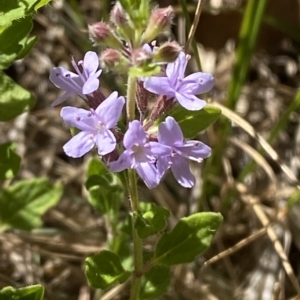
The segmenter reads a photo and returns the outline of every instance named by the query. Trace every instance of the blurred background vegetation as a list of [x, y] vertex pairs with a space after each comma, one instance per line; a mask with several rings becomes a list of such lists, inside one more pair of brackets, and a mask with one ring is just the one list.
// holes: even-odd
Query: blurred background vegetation
[[[223, 109], [224, 116], [199, 137], [213, 148], [213, 154], [209, 160], [192, 168], [198, 182], [193, 189], [187, 190], [180, 187], [171, 176], [165, 178], [163, 184], [152, 190], [147, 190], [141, 183], [139, 191], [142, 200], [155, 202], [171, 209], [170, 227], [179, 218], [197, 211], [215, 211], [223, 213], [224, 221], [210, 249], [193, 264], [174, 267], [172, 284], [166, 296], [160, 299], [292, 299], [300, 290], [298, 282], [300, 275], [300, 212], [298, 184], [300, 163], [300, 131], [299, 114], [300, 96], [298, 92], [300, 59], [300, 29], [299, 25], [300, 5], [299, 0], [206, 0], [204, 4], [191, 48], [187, 51], [194, 55], [188, 70], [193, 71], [201, 69], [214, 74], [216, 81], [214, 89], [207, 97], [208, 102]], [[93, 48], [88, 39], [87, 26], [100, 20], [108, 20], [112, 2], [107, 0], [55, 0], [35, 16], [33, 34], [39, 38], [35, 47], [25, 59], [16, 62], [5, 72], [35, 95], [37, 103], [32, 111], [0, 126], [0, 142], [17, 141], [19, 154], [23, 157], [22, 166], [17, 179], [28, 179], [43, 176], [64, 184], [64, 195], [59, 204], [45, 215], [43, 227], [30, 233], [11, 231], [0, 235], [0, 288], [8, 285], [21, 286], [40, 282], [46, 287], [46, 299], [64, 300], [116, 299], [128, 299], [128, 290], [125, 285], [118, 286], [109, 291], [99, 294], [88, 287], [82, 269], [82, 264], [85, 257], [104, 248], [106, 244], [107, 232], [105, 221], [86, 201], [87, 193], [83, 185], [87, 163], [91, 155], [76, 160], [66, 156], [61, 148], [71, 135], [59, 116], [60, 108], [50, 108], [51, 104], [60, 91], [49, 82], [48, 78], [51, 68], [60, 65], [70, 69], [70, 55], [80, 60], [86, 51], [91, 49], [100, 52], [100, 48]], [[171, 36], [162, 39], [178, 39], [181, 44], [185, 45], [197, 5], [196, 1], [173, 1], [161, 0], [159, 6], [173, 5], [176, 12]], [[107, 74], [101, 75], [101, 84], [106, 94], [115, 89], [124, 93], [124, 79], [119, 74]], [[67, 101], [80, 106], [85, 105], [80, 99], [75, 98]]]

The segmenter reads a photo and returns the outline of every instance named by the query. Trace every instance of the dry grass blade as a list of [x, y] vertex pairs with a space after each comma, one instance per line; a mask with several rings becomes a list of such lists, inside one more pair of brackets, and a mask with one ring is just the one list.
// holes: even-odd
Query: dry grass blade
[[198, 0], [197, 8], [196, 9], [194, 19], [188, 35], [188, 38], [185, 47], [185, 52], [187, 52], [190, 46], [193, 39], [199, 22], [202, 9], [202, 8], [204, 1], [202, 0]]
[[237, 189], [240, 194], [241, 198], [252, 206], [255, 213], [262, 224], [266, 230], [269, 237], [273, 244], [276, 251], [282, 262], [282, 264], [293, 286], [299, 297], [300, 297], [300, 288], [297, 277], [295, 276], [294, 272], [282, 245], [278, 239], [276, 234], [271, 226], [270, 227], [271, 223], [261, 206], [259, 202], [259, 198], [252, 195], [248, 194], [247, 187], [241, 183], [237, 183], [236, 186]]
[[265, 234], [266, 232], [266, 228], [263, 228], [258, 231], [254, 233], [250, 236], [242, 240], [233, 246], [227, 249], [208, 260], [204, 263], [203, 267], [205, 267], [218, 261], [236, 252], [253, 241], [254, 241]]
[[287, 165], [283, 163], [276, 152], [268, 142], [261, 136], [255, 130], [250, 124], [234, 112], [221, 104], [215, 101], [209, 104], [211, 104], [221, 109], [222, 110], [222, 114], [235, 123], [247, 132], [250, 136], [254, 138], [259, 142], [261, 146], [269, 155], [280, 167], [281, 169], [287, 176], [292, 182], [292, 183], [296, 185], [299, 190], [300, 188], [300, 184], [294, 174], [291, 170]]

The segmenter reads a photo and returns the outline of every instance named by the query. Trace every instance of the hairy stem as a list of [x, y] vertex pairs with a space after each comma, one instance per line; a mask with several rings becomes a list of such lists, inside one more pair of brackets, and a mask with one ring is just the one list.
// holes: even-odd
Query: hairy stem
[[[136, 174], [134, 170], [130, 169], [128, 170], [129, 190], [129, 194], [130, 202], [132, 213], [132, 230], [133, 242], [134, 250], [133, 248], [134, 262], [134, 270], [132, 278], [132, 284], [130, 294], [130, 300], [137, 300], [139, 297], [139, 293], [141, 281], [141, 277], [143, 272], [143, 254], [142, 241], [138, 235], [137, 231], [134, 225], [136, 221], [136, 217], [139, 209], [139, 205], [137, 187], [137, 183]], [[135, 105], [136, 83], [136, 78], [129, 76], [128, 80], [127, 93], [127, 101], [126, 105], [127, 121], [129, 122], [134, 120], [135, 116]]]

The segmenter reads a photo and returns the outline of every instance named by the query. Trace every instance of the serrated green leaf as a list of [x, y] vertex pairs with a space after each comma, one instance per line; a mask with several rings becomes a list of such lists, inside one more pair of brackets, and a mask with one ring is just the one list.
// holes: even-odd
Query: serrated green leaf
[[153, 262], [154, 264], [171, 266], [172, 265], [181, 264], [191, 262], [194, 260], [196, 255], [198, 255], [208, 248], [216, 231], [223, 219], [220, 213], [205, 212], [199, 213], [180, 219], [174, 228], [170, 233], [165, 233], [160, 239], [157, 244], [154, 254]]
[[163, 207], [158, 206], [152, 203], [140, 202], [140, 208], [141, 212], [137, 215], [135, 224], [135, 228], [137, 231], [139, 236], [143, 239], [149, 236], [157, 233], [164, 230], [167, 225], [166, 219], [169, 217], [170, 213], [168, 210]]
[[30, 230], [42, 225], [41, 217], [47, 210], [57, 204], [61, 197], [63, 190], [61, 185], [52, 185], [49, 180], [45, 178], [36, 178], [38, 179], [24, 180], [19, 182], [9, 187], [4, 189], [0, 195], [0, 232], [12, 228], [16, 228], [26, 230]]
[[89, 285], [94, 288], [105, 289], [113, 286], [118, 283], [122, 283], [126, 281], [130, 276], [131, 272], [124, 270], [124, 269], [121, 263], [120, 257], [116, 254], [108, 250], [104, 250], [85, 259], [85, 274], [87, 278]]
[[156, 299], [161, 296], [167, 292], [167, 289], [171, 281], [171, 277], [170, 268], [165, 266], [156, 266], [152, 268], [151, 269], [151, 270], [144, 274], [143, 278], [142, 279], [139, 299], [142, 300], [152, 300]]
[[19, 169], [21, 161], [21, 160], [20, 156], [15, 153], [14, 150], [16, 148], [16, 144], [12, 143], [6, 143], [0, 145], [0, 180], [10, 179], [14, 177], [17, 173]]
[[206, 105], [204, 108], [198, 111], [191, 111], [187, 110], [182, 107], [177, 107], [169, 114], [177, 121], [181, 128], [186, 139], [187, 138], [193, 138], [200, 132], [204, 130], [218, 119], [221, 114], [221, 110], [218, 108], [212, 106]]
[[33, 286], [29, 286], [17, 289], [12, 287], [6, 287], [1, 290], [0, 291], [0, 300], [42, 300], [43, 298], [44, 292], [44, 288], [40, 285], [31, 285]]
[[23, 52], [25, 46], [28, 41], [27, 35], [29, 34], [31, 30], [33, 25], [32, 21], [32, 17], [27, 17], [20, 20], [16, 20], [9, 26], [4, 29], [0, 34], [0, 69], [4, 69], [8, 68], [11, 63], [18, 57], [19, 53]]
[[18, 54], [16, 58], [17, 59], [21, 59], [25, 57], [30, 51], [33, 47], [37, 41], [39, 39], [35, 36], [31, 37], [26, 37], [26, 38], [22, 40], [22, 44], [23, 48]]
[[0, 72], [0, 121], [7, 121], [11, 120], [20, 114], [29, 110], [35, 104], [35, 100], [31, 94], [13, 81], [10, 77], [6, 76], [3, 72]]
[[1, 0], [0, 3], [0, 28], [5, 27], [9, 25], [15, 20], [17, 20], [25, 17], [31, 15], [44, 5], [48, 4], [51, 0], [13, 0], [15, 1], [9, 0]]
[[129, 70], [129, 75], [135, 77], [146, 77], [153, 76], [159, 73], [161, 68], [159, 65], [153, 64], [148, 64], [150, 65], [146, 65], [138, 67], [131, 67]]

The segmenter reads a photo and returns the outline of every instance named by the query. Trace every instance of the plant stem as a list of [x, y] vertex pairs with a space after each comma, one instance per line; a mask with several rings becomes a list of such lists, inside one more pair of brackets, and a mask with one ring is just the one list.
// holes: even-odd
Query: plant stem
[[129, 122], [134, 120], [135, 116], [135, 102], [136, 84], [136, 78], [131, 76], [128, 77], [127, 88], [127, 100], [126, 105], [127, 121]]
[[136, 214], [139, 208], [138, 196], [137, 189], [137, 183], [135, 171], [129, 168], [128, 172], [130, 185], [130, 192], [131, 208], [133, 213], [132, 216], [132, 230], [134, 250], [134, 264], [135, 268], [134, 270], [132, 284], [131, 289], [130, 300], [138, 300], [140, 286], [143, 270], [143, 254], [142, 241], [138, 235], [137, 231], [134, 226], [136, 219]]
[[[132, 228], [133, 244], [134, 248], [133, 252], [134, 258], [134, 271], [132, 277], [132, 284], [130, 294], [130, 300], [137, 300], [139, 297], [139, 293], [141, 281], [141, 277], [143, 272], [143, 254], [142, 241], [138, 235], [137, 231], [134, 226], [139, 208], [138, 194], [137, 189], [137, 183], [136, 174], [134, 170], [130, 169], [128, 170], [129, 190], [130, 202], [132, 213]], [[136, 82], [136, 78], [130, 76], [128, 77], [127, 94], [127, 101], [126, 105], [127, 121], [129, 122], [134, 120], [135, 116], [135, 104]]]

